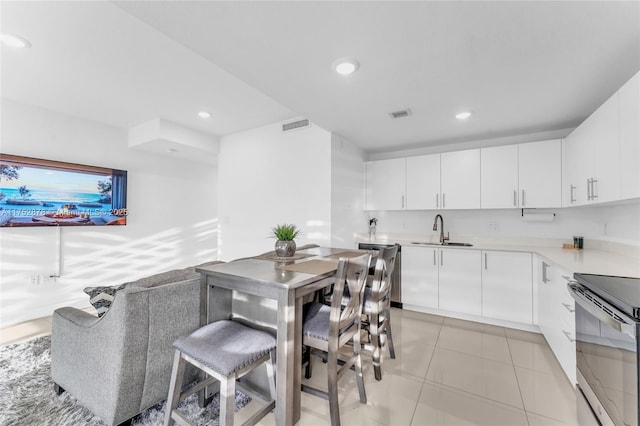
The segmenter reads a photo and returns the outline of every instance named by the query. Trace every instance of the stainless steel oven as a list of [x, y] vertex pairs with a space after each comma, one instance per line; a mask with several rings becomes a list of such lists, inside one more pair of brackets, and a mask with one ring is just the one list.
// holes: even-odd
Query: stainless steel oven
[[[587, 274], [574, 274], [575, 282], [569, 284], [570, 293], [576, 301], [576, 357], [579, 406], [585, 400], [600, 424], [620, 426], [639, 426], [638, 374], [639, 370], [638, 345], [640, 326], [640, 279]], [[579, 420], [581, 425], [593, 423], [579, 411]]]

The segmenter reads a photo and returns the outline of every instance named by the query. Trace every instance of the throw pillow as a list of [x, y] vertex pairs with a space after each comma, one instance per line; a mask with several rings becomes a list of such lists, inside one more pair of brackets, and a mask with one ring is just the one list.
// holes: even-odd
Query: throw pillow
[[118, 286], [109, 286], [87, 287], [83, 291], [90, 296], [90, 302], [97, 312], [99, 317], [103, 316], [108, 310], [113, 302], [116, 292], [124, 288], [127, 284], [123, 284]]

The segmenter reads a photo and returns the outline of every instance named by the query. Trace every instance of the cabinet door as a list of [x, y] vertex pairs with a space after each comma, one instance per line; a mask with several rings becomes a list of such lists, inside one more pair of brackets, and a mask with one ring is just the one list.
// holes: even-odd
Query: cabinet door
[[620, 128], [620, 153], [621, 163], [620, 167], [621, 179], [620, 197], [624, 199], [640, 197], [640, 73], [637, 73], [634, 77], [621, 88], [619, 92]]
[[533, 324], [532, 267], [532, 253], [494, 251], [482, 251], [482, 316], [527, 324]]
[[481, 148], [480, 152], [481, 156], [481, 208], [518, 208], [518, 145], [509, 145], [489, 148]]
[[453, 249], [439, 249], [439, 308], [443, 310], [481, 316], [481, 302], [481, 252], [477, 250]]
[[405, 208], [405, 158], [375, 161], [366, 163], [366, 210], [401, 210]]
[[553, 302], [554, 296], [552, 285], [550, 283], [550, 262], [543, 258], [537, 257], [536, 267], [537, 271], [538, 309], [538, 325], [545, 337], [552, 333], [554, 326]]
[[522, 144], [518, 146], [519, 166], [520, 208], [541, 208], [560, 207], [562, 203], [562, 190], [561, 186], [562, 172], [562, 164], [561, 139]]
[[402, 301], [403, 305], [414, 306], [429, 308], [438, 309], [438, 281], [437, 248], [416, 247], [410, 246], [402, 246]]
[[440, 154], [433, 154], [424, 156], [408, 157], [406, 160], [406, 209], [415, 210], [431, 210], [439, 208], [440, 186]]
[[540, 268], [538, 286], [538, 316], [539, 326], [544, 336], [567, 376], [572, 384], [576, 382], [575, 339], [575, 305], [567, 290], [567, 282], [571, 276], [569, 272], [543, 258], [539, 258], [536, 267]]
[[564, 142], [563, 163], [563, 202], [565, 207], [585, 205], [590, 201], [588, 196], [590, 190], [588, 187], [588, 180], [592, 174], [593, 166], [593, 157], [594, 153], [592, 147], [588, 145], [589, 139], [586, 135], [589, 130], [581, 125], [569, 134]]
[[480, 209], [480, 149], [462, 151], [443, 153], [441, 155], [441, 208], [448, 209]]
[[593, 115], [596, 119], [589, 136], [593, 138], [594, 154], [594, 168], [591, 187], [592, 197], [592, 202], [597, 203], [620, 200], [620, 157], [619, 110], [618, 94], [616, 93], [603, 104]]

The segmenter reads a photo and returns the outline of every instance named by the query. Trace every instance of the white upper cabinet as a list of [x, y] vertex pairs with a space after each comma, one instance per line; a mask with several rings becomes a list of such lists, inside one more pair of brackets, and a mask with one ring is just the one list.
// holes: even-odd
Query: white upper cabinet
[[563, 206], [572, 206], [606, 202], [640, 197], [640, 72], [632, 78], [568, 136], [563, 144]]
[[560, 207], [562, 203], [561, 181], [562, 177], [562, 154], [561, 139], [527, 143], [518, 145], [518, 154], [519, 208], [543, 208]]
[[518, 145], [509, 145], [488, 148], [481, 148], [481, 207], [490, 209], [503, 208], [518, 208]]
[[596, 119], [590, 123], [590, 143], [594, 148], [594, 158], [591, 179], [591, 202], [606, 202], [620, 199], [620, 152], [619, 111], [618, 95], [616, 93], [596, 111]]
[[620, 193], [620, 170], [619, 117], [618, 93], [610, 98], [565, 139], [564, 182], [563, 197], [565, 206], [572, 206], [603, 202], [619, 199]]
[[562, 177], [561, 140], [550, 140], [537, 142], [486, 148], [481, 148], [481, 202], [482, 208], [547, 208], [561, 206], [561, 181]]
[[591, 185], [590, 176], [592, 175], [594, 150], [593, 146], [588, 144], [593, 141], [588, 136], [589, 126], [580, 126], [571, 132], [563, 142], [563, 206], [567, 207], [583, 205], [591, 202]]
[[480, 149], [473, 149], [461, 151], [441, 153], [441, 179], [440, 183], [441, 189], [440, 208], [445, 209], [480, 209]]
[[621, 179], [620, 194], [620, 198], [624, 199], [640, 197], [640, 71], [628, 82], [619, 91], [620, 135], [620, 156], [621, 160], [620, 169]]
[[405, 209], [406, 171], [406, 158], [374, 161], [366, 163], [366, 199], [365, 210], [401, 210]]
[[427, 155], [411, 157], [406, 158], [406, 209], [411, 210], [432, 210], [440, 208], [440, 154]]

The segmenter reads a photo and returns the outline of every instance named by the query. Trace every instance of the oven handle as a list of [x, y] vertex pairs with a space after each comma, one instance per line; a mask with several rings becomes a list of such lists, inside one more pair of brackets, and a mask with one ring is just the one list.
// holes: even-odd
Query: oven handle
[[[607, 302], [592, 292], [576, 283], [569, 283], [568, 286], [572, 296], [578, 304], [592, 315], [618, 332], [626, 334], [635, 340], [636, 336], [635, 321], [625, 314], [616, 309]], [[608, 309], [623, 320], [622, 321], [615, 318], [581, 294], [581, 291], [588, 292], [590, 297]]]

